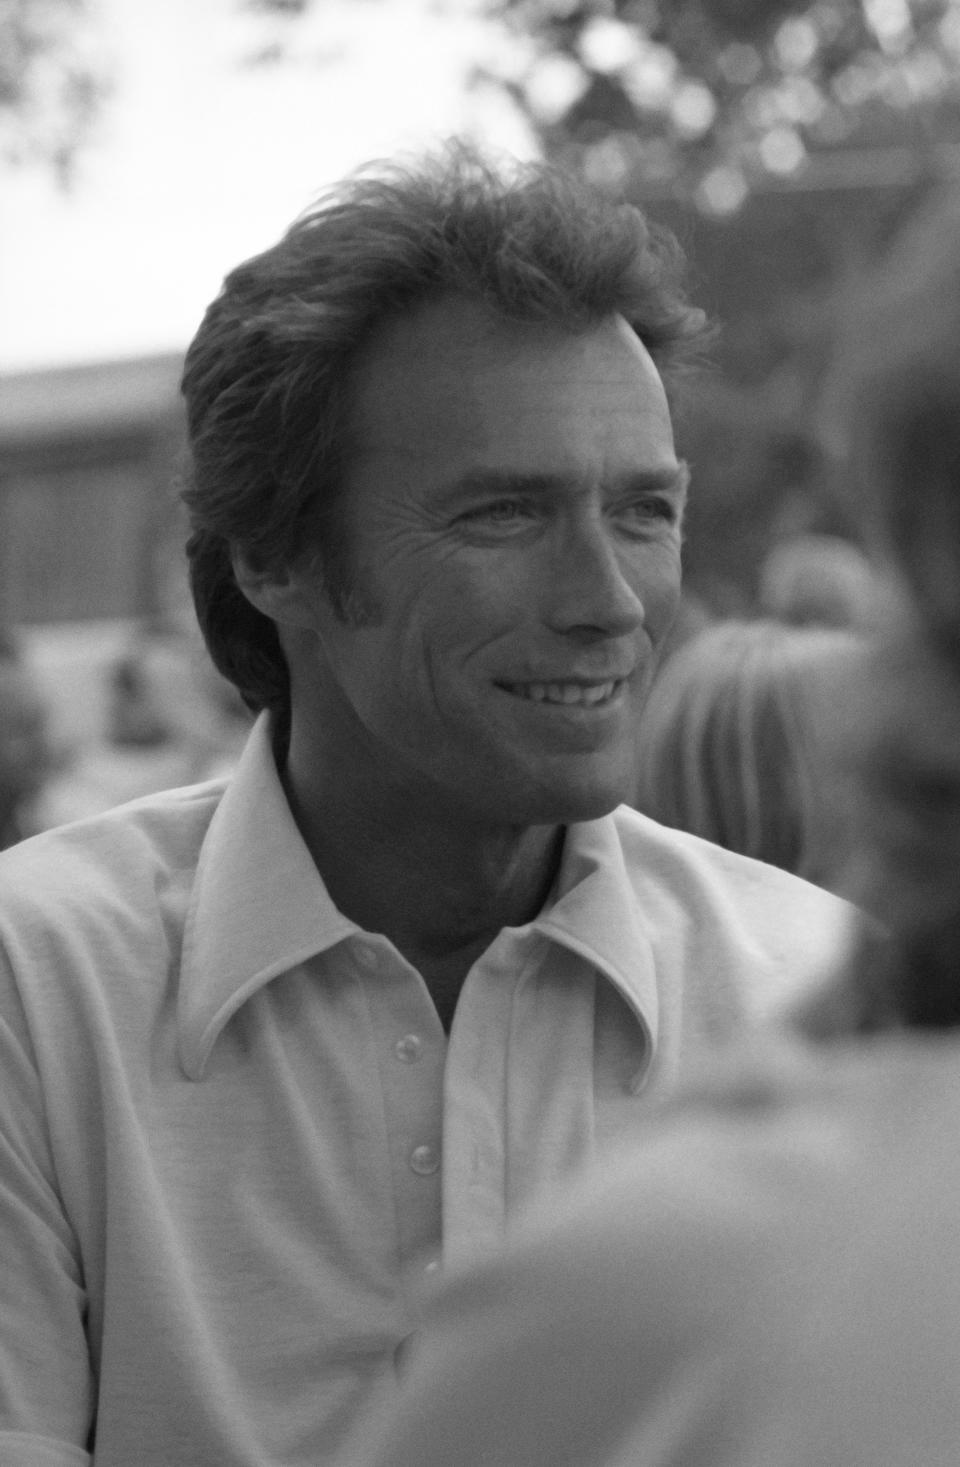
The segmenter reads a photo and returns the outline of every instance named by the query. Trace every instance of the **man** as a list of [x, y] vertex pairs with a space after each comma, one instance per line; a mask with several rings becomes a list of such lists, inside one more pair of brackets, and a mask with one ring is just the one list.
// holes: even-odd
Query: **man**
[[634, 1124], [706, 1042], [723, 1043], [824, 967], [847, 916], [843, 903], [783, 874], [614, 809], [633, 791], [637, 714], [677, 603], [686, 469], [676, 458], [666, 386], [703, 327], [682, 297], [675, 254], [635, 212], [540, 168], [504, 180], [462, 150], [417, 166], [362, 173], [317, 203], [278, 245], [230, 274], [190, 347], [184, 378], [192, 456], [190, 563], [198, 615], [215, 661], [261, 715], [233, 779], [155, 797], [30, 843], [2, 868], [3, 1220], [8, 1259], [0, 1302], [0, 1446], [25, 1467], [93, 1461], [100, 1467], [331, 1463], [415, 1326], [423, 1270], [497, 1250], [518, 1207]]
[[501, 1255], [448, 1281], [405, 1360], [405, 1399], [364, 1423], [349, 1458], [358, 1467], [649, 1467], [955, 1467], [960, 1439], [960, 1150], [960, 427], [960, 196], [954, 190], [909, 228], [863, 298], [877, 303], [855, 326], [834, 370], [830, 421], [842, 429], [877, 577], [874, 643], [850, 669], [840, 720], [857, 793], [853, 814], [858, 898], [885, 921], [884, 937], [866, 929], [810, 1028], [830, 1044], [770, 1046], [718, 1067], [660, 1115], [630, 1152], [595, 1168], [562, 1203], [525, 1220]]

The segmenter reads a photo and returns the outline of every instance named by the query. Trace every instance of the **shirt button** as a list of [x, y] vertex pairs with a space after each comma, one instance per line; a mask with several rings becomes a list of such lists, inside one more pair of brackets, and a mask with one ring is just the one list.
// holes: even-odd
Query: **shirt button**
[[434, 1174], [439, 1168], [440, 1161], [438, 1151], [430, 1145], [422, 1145], [414, 1148], [409, 1157], [409, 1163], [412, 1170], [419, 1175], [426, 1176]]
[[415, 1063], [421, 1056], [423, 1045], [419, 1036], [411, 1033], [404, 1036], [397, 1041], [394, 1047], [396, 1057], [403, 1063], [410, 1064]]

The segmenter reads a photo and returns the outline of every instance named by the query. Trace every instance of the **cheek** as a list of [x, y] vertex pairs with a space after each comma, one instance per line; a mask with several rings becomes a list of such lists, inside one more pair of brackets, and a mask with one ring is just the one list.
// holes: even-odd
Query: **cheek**
[[681, 591], [681, 561], [679, 544], [667, 544], [651, 548], [636, 570], [636, 582], [645, 613], [645, 624], [648, 634], [655, 641], [667, 631], [679, 606]]
[[365, 661], [364, 678], [368, 696], [384, 717], [417, 719], [427, 715], [450, 695], [444, 691], [452, 673], [467, 660], [476, 642], [476, 617], [472, 615], [463, 595], [439, 595], [434, 584], [428, 594], [415, 594], [406, 598], [396, 617], [383, 631]]
[[514, 566], [508, 557], [488, 558], [476, 566], [464, 555], [450, 574], [434, 580], [409, 608], [408, 624], [418, 635], [424, 656], [445, 661], [463, 662], [529, 620], [532, 602], [531, 579], [527, 568]]

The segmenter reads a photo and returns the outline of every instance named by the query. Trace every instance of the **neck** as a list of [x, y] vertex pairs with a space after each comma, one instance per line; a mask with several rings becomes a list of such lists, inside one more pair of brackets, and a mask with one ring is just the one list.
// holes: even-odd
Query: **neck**
[[422, 792], [391, 795], [380, 786], [373, 800], [352, 787], [349, 777], [298, 757], [294, 741], [283, 776], [286, 794], [298, 826], [337, 908], [367, 931], [383, 933], [421, 972], [429, 961], [455, 961], [457, 954], [477, 956], [503, 927], [523, 925], [539, 912], [555, 879], [563, 843], [562, 825], [497, 826], [468, 821], [461, 812], [433, 808]]

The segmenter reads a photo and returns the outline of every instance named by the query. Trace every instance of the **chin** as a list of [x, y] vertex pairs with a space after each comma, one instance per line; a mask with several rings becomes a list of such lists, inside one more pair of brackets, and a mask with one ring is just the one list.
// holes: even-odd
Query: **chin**
[[524, 808], [516, 823], [521, 824], [573, 824], [599, 819], [609, 814], [628, 799], [628, 793], [619, 787], [580, 789], [568, 785], [563, 788], [518, 801]]
[[632, 798], [637, 785], [637, 776], [631, 764], [626, 770], [620, 765], [589, 777], [563, 779], [562, 774], [552, 783], [556, 802], [562, 812], [559, 818], [565, 823], [588, 821], [601, 818]]
[[567, 824], [584, 822], [599, 819], [611, 813], [625, 801], [625, 797], [620, 793], [586, 798], [578, 802], [567, 801], [566, 812], [561, 818], [563, 823]]

